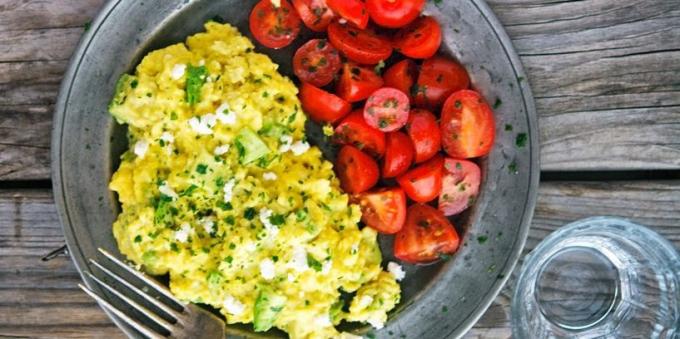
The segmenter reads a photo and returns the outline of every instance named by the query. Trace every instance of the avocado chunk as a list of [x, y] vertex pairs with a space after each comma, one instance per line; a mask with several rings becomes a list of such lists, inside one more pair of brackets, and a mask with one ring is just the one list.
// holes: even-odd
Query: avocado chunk
[[260, 138], [257, 134], [247, 127], [242, 129], [235, 139], [235, 144], [239, 153], [239, 162], [244, 165], [251, 163], [267, 155], [270, 151], [265, 143]]
[[253, 322], [255, 331], [262, 332], [269, 330], [273, 325], [278, 315], [284, 307], [287, 300], [284, 296], [277, 294], [270, 286], [261, 286], [259, 289], [259, 293], [254, 306], [254, 318]]

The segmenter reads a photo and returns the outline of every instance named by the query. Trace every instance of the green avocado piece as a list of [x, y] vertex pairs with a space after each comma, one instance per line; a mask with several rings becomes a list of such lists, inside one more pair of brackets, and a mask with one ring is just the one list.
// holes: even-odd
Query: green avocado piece
[[279, 313], [281, 312], [285, 305], [287, 300], [284, 296], [277, 294], [270, 286], [261, 286], [259, 289], [259, 293], [254, 306], [254, 320], [253, 322], [255, 331], [262, 332], [269, 330], [273, 325]]
[[267, 155], [270, 151], [266, 144], [262, 141], [258, 135], [249, 128], [246, 127], [242, 129], [235, 139], [235, 144], [239, 153], [239, 162], [244, 165], [251, 163]]

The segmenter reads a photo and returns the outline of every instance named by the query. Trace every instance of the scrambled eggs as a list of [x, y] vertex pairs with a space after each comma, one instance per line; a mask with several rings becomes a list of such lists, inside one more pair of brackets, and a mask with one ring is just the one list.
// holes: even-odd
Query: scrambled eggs
[[[117, 121], [129, 125], [130, 148], [122, 157], [122, 161], [109, 186], [118, 194], [122, 212], [113, 226], [113, 232], [122, 253], [152, 274], [169, 274], [171, 291], [182, 300], [207, 304], [219, 309], [229, 323], [253, 323], [256, 332], [276, 327], [288, 332], [292, 338], [334, 338], [343, 336], [333, 327], [343, 320], [367, 322], [378, 328], [386, 321], [386, 313], [399, 302], [400, 289], [393, 275], [381, 269], [381, 254], [376, 241], [376, 232], [370, 228], [359, 229], [360, 211], [340, 189], [331, 164], [323, 159], [320, 151], [306, 142], [304, 127], [306, 118], [296, 97], [297, 89], [291, 81], [277, 72], [277, 66], [267, 56], [253, 52], [253, 45], [232, 26], [210, 22], [205, 25], [207, 31], [190, 37], [185, 42], [149, 53], [137, 68], [135, 74], [122, 76], [109, 110]], [[343, 305], [340, 292], [357, 292], [349, 305]]]

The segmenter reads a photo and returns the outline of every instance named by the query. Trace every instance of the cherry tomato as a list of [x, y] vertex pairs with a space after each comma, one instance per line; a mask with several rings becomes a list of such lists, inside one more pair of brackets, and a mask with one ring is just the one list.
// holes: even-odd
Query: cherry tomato
[[352, 103], [361, 101], [367, 98], [374, 92], [383, 86], [383, 80], [373, 69], [362, 67], [348, 61], [343, 67], [343, 72], [338, 82], [336, 89], [337, 95], [347, 101]]
[[336, 171], [341, 183], [342, 189], [347, 192], [353, 194], [361, 193], [370, 189], [377, 183], [379, 176], [379, 171], [377, 163], [369, 156], [354, 146], [346, 145], [341, 148], [336, 160]]
[[438, 155], [428, 161], [409, 171], [397, 177], [397, 181], [411, 199], [417, 202], [425, 203], [434, 199], [440, 194], [442, 187], [442, 181], [443, 167], [444, 161], [442, 156]]
[[308, 83], [302, 83], [299, 95], [303, 110], [316, 122], [325, 122], [334, 123], [349, 113], [351, 109], [351, 104], [333, 94]]
[[309, 29], [318, 32], [323, 32], [335, 17], [335, 15], [332, 10], [328, 7], [325, 0], [292, 0], [292, 3], [303, 22]]
[[301, 24], [300, 19], [288, 0], [281, 0], [280, 7], [274, 7], [270, 0], [261, 0], [255, 6], [251, 12], [249, 22], [250, 29], [253, 36], [257, 41], [266, 47], [277, 49], [287, 46], [298, 36]]
[[361, 220], [367, 225], [384, 234], [394, 234], [401, 230], [406, 219], [406, 197], [404, 191], [397, 186], [392, 188], [384, 188], [373, 190], [358, 195], [353, 199], [357, 200], [362, 212], [362, 216]]
[[335, 21], [329, 25], [328, 30], [329, 39], [334, 46], [344, 54], [347, 58], [360, 64], [374, 65], [389, 58], [392, 52], [392, 48], [388, 40], [368, 30], [361, 30], [347, 25], [343, 25]]
[[449, 155], [455, 158], [471, 158], [483, 156], [489, 153], [495, 139], [495, 122], [492, 110], [480, 94], [472, 90], [463, 90], [454, 93], [447, 99], [442, 110], [440, 125], [441, 129], [443, 148]]
[[436, 56], [426, 60], [422, 64], [417, 84], [414, 88], [414, 93], [416, 106], [437, 109], [446, 99], [450, 94], [456, 91], [468, 88], [470, 84], [470, 79], [466, 70], [460, 64], [453, 60], [442, 56]]
[[383, 178], [390, 178], [398, 176], [406, 172], [413, 162], [415, 151], [410, 138], [405, 134], [399, 131], [391, 132], [386, 135], [386, 145], [385, 156], [383, 161], [382, 174]]
[[470, 161], [447, 158], [444, 164], [444, 175], [442, 179], [442, 192], [439, 198], [438, 208], [447, 216], [455, 215], [465, 210], [473, 204], [479, 192], [481, 173], [479, 166]]
[[414, 146], [415, 152], [415, 162], [420, 163], [430, 159], [441, 149], [441, 133], [435, 116], [430, 111], [419, 109], [415, 109], [410, 112], [409, 119], [406, 125], [406, 130]]
[[361, 0], [327, 0], [328, 5], [333, 11], [352, 24], [361, 29], [365, 29], [367, 27], [369, 19], [369, 15], [366, 9], [365, 3]]
[[397, 89], [386, 87], [375, 91], [367, 100], [364, 110], [364, 117], [369, 125], [385, 132], [389, 132], [397, 130], [404, 126], [407, 121], [410, 108], [409, 99], [404, 93]]
[[363, 116], [363, 111], [359, 109], [352, 112], [341, 121], [335, 129], [334, 138], [335, 141], [342, 144], [350, 144], [375, 157], [380, 157], [385, 153], [386, 143], [385, 134], [379, 130], [372, 127], [367, 124]]
[[366, 7], [372, 20], [380, 26], [391, 28], [399, 28], [408, 24], [417, 18], [425, 4], [425, 0], [366, 0]]
[[418, 74], [417, 66], [411, 59], [405, 59], [395, 64], [386, 70], [383, 75], [384, 84], [386, 87], [390, 87], [398, 89], [405, 93], [411, 100], [411, 90], [416, 81]]
[[460, 239], [454, 227], [448, 219], [438, 210], [428, 205], [420, 204], [414, 204], [408, 208], [406, 221], [402, 229], [395, 235], [394, 250], [394, 256], [401, 260], [410, 263], [426, 263], [439, 259], [441, 255], [449, 255], [455, 253], [459, 247]]
[[341, 66], [341, 60], [338, 52], [326, 39], [312, 39], [299, 48], [294, 55], [293, 62], [294, 74], [303, 82], [307, 82], [318, 87], [322, 87], [330, 83], [338, 72]]
[[401, 53], [409, 57], [417, 59], [424, 59], [432, 57], [440, 47], [442, 38], [441, 29], [439, 23], [432, 17], [422, 16], [397, 32], [394, 39], [394, 47]]

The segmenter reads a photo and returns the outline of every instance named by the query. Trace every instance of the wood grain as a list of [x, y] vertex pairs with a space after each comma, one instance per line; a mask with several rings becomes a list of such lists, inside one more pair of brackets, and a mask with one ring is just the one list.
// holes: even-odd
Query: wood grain
[[[46, 263], [39, 260], [42, 256], [63, 243], [63, 238], [50, 192], [46, 190], [0, 190], [0, 250], [0, 336], [21, 336], [94, 337], [98, 336], [121, 337], [120, 333], [109, 321], [101, 310], [84, 294], [75, 287], [80, 278], [68, 258], [60, 257]], [[663, 235], [680, 249], [680, 181], [660, 181], [656, 182], [594, 182], [590, 183], [560, 182], [545, 183], [541, 186], [534, 220], [527, 244], [526, 252], [535, 247], [539, 241], [558, 228], [575, 220], [594, 215], [610, 215], [623, 217], [650, 227]], [[467, 338], [510, 338], [509, 314], [510, 288], [506, 288], [469, 334]]]
[[[525, 66], [535, 95], [540, 125], [542, 170], [574, 170], [680, 169], [680, 90], [680, 2], [665, 0], [593, 0], [571, 1], [531, 0], [490, 0], [489, 3], [507, 29]], [[49, 175], [49, 129], [43, 126], [49, 121], [61, 78], [74, 47], [83, 33], [83, 25], [93, 17], [105, 0], [63, 0], [59, 1], [23, 0], [0, 0], [0, 94], [0, 161], [0, 180], [46, 179]], [[30, 123], [36, 120], [16, 118], [29, 110], [40, 113], [44, 122], [37, 126]]]

